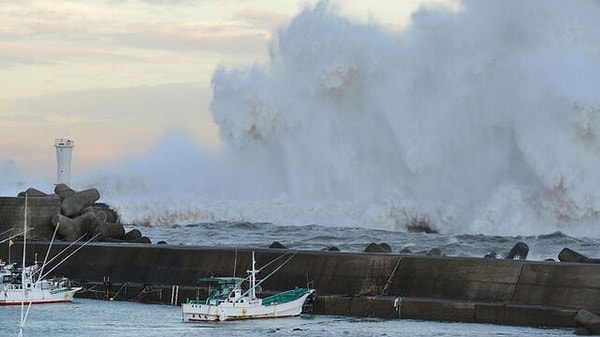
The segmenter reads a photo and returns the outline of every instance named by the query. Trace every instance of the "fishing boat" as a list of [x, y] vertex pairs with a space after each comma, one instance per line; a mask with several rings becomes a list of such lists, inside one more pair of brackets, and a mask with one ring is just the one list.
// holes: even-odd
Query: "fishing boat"
[[[260, 298], [256, 295], [261, 283], [274, 273], [277, 269], [265, 278], [258, 282], [256, 277], [259, 271], [256, 267], [256, 263], [253, 251], [252, 256], [252, 267], [247, 278], [235, 277], [217, 277], [203, 278], [198, 281], [210, 283], [214, 288], [205, 300], [196, 299], [188, 300], [182, 304], [182, 320], [190, 322], [199, 321], [223, 321], [297, 316], [301, 314], [304, 306], [308, 299], [315, 296], [315, 289], [307, 288], [296, 288], [282, 292], [266, 298]], [[243, 284], [249, 282], [248, 290], [244, 290]]]
[[46, 279], [38, 277], [41, 269], [37, 263], [33, 265], [22, 268], [13, 263], [0, 262], [0, 305], [6, 305], [35, 304], [72, 302], [74, 294], [82, 288], [78, 287], [73, 287], [67, 278], [56, 278]]
[[[72, 287], [70, 281], [65, 278], [57, 278], [47, 279], [43, 269], [44, 263], [41, 268], [37, 261], [32, 265], [27, 266], [25, 258], [26, 254], [27, 236], [28, 227], [27, 226], [27, 203], [28, 199], [26, 194], [24, 209], [22, 262], [20, 266], [15, 263], [0, 261], [0, 306], [9, 305], [24, 305], [52, 303], [71, 302], [75, 293], [82, 289], [78, 287]], [[3, 240], [9, 242], [9, 252], [13, 242], [11, 237], [7, 240]], [[53, 242], [54, 235], [51, 242]]]

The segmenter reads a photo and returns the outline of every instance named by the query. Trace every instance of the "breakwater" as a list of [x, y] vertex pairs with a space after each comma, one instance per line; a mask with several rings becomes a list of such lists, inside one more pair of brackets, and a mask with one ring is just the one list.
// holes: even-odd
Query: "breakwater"
[[[581, 263], [452, 257], [430, 255], [394, 254], [390, 247], [372, 244], [363, 252], [342, 252], [331, 249], [324, 251], [279, 249], [217, 248], [196, 246], [141, 243], [114, 237], [107, 242], [92, 242], [79, 250], [52, 272], [55, 276], [66, 276], [82, 284], [85, 289], [76, 296], [101, 299], [178, 304], [186, 299], [205, 295], [206, 290], [198, 286], [197, 281], [201, 277], [230, 275], [245, 276], [245, 270], [250, 266], [251, 252], [255, 251], [260, 267], [285, 253], [295, 256], [279, 271], [262, 284], [266, 293], [286, 290], [292, 287], [310, 286], [317, 289], [318, 297], [310, 309], [317, 314], [470, 322], [533, 326], [572, 327], [576, 325], [576, 315], [581, 312], [598, 313], [600, 309], [596, 301], [600, 293], [600, 265], [586, 262], [596, 261], [565, 249], [560, 253], [561, 261], [585, 262]], [[27, 261], [43, 260], [49, 245], [44, 239], [50, 237], [55, 227], [55, 218], [65, 212], [69, 199], [79, 194], [67, 190], [68, 195], [52, 194], [29, 198], [27, 235], [35, 240], [27, 244]], [[0, 230], [17, 235], [24, 221], [24, 198], [0, 197]], [[107, 208], [96, 208], [95, 197], [80, 203], [81, 211], [68, 219], [62, 218], [61, 223], [72, 221], [70, 229], [85, 229], [83, 225], [91, 213], [95, 214], [92, 228], [107, 222], [102, 215]], [[65, 240], [53, 243], [49, 255], [66, 257], [82, 245]], [[14, 237], [15, 246], [0, 245], [0, 257], [20, 261], [22, 246], [18, 237]]]
[[[315, 314], [333, 314], [390, 318], [404, 318], [535, 326], [574, 327], [576, 312], [582, 308], [597, 313], [600, 309], [596, 299], [600, 296], [600, 265], [575, 263], [427, 256], [375, 253], [357, 253], [314, 251], [293, 251], [282, 249], [230, 249], [154, 244], [106, 243], [90, 243], [55, 270], [55, 274], [67, 276], [84, 284], [87, 290], [80, 296], [121, 300], [133, 300], [176, 304], [201, 294], [196, 279], [213, 275], [243, 275], [250, 264], [251, 251], [255, 251], [260, 266], [286, 253], [296, 254], [281, 270], [262, 284], [265, 291], [278, 291], [309, 284], [317, 288], [318, 296], [312, 309]], [[31, 261], [44, 255], [48, 246], [47, 242], [36, 242], [27, 246], [27, 258]], [[52, 246], [50, 257], [65, 249], [64, 256], [79, 246], [56, 241]], [[12, 256], [17, 259], [22, 249], [18, 241], [12, 248]]]
[[0, 233], [6, 234], [10, 237], [22, 237], [24, 223], [27, 228], [27, 236], [32, 239], [49, 240], [54, 236], [59, 240], [74, 241], [81, 239], [90, 239], [96, 241], [151, 243], [137, 228], [125, 233], [124, 225], [120, 223], [118, 214], [106, 204], [96, 202], [100, 196], [98, 190], [94, 188], [80, 191], [76, 191], [64, 184], [59, 184], [54, 187], [54, 193], [47, 193], [31, 188], [19, 193], [17, 197], [0, 197]]

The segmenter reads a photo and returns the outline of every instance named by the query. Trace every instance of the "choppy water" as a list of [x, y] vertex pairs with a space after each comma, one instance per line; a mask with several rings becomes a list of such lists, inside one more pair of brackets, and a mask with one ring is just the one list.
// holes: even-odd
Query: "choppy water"
[[379, 230], [357, 227], [335, 227], [314, 225], [304, 226], [285, 226], [268, 223], [228, 222], [215, 222], [166, 227], [140, 227], [141, 231], [154, 242], [165, 241], [170, 244], [195, 245], [217, 247], [244, 247], [267, 248], [272, 242], [277, 241], [289, 248], [304, 250], [320, 250], [333, 246], [347, 252], [362, 252], [370, 242], [380, 243], [385, 242], [391, 246], [394, 253], [408, 248], [412, 253], [424, 254], [435, 248], [439, 248], [445, 256], [482, 257], [491, 252], [496, 252], [499, 257], [504, 257], [517, 242], [525, 242], [529, 247], [528, 260], [540, 261], [548, 259], [558, 260], [557, 255], [565, 247], [572, 249], [590, 257], [600, 257], [600, 240], [596, 238], [581, 238], [571, 237], [559, 232], [530, 236], [499, 236], [466, 234], [458, 235], [415, 233]]
[[[208, 323], [182, 323], [179, 307], [164, 305], [155, 305], [82, 299], [76, 299], [72, 304], [44, 305], [32, 307], [25, 326], [25, 336], [35, 337], [62, 336], [94, 337], [101, 336], [135, 337], [194, 336], [312, 336], [408, 336], [412, 337], [427, 336], [537, 336], [571, 336], [574, 329], [544, 329], [474, 324], [430, 322], [407, 320], [388, 320], [331, 316], [304, 316], [291, 318], [271, 319], [248, 321]], [[0, 336], [17, 336], [20, 316], [20, 307], [1, 307], [0, 312], [3, 327]]]

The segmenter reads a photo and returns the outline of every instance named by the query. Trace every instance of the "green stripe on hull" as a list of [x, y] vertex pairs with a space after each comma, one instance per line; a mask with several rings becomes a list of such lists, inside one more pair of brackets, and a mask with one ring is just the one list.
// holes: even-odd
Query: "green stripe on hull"
[[262, 299], [262, 305], [266, 306], [276, 304], [281, 304], [293, 301], [301, 297], [307, 293], [310, 289], [302, 288], [295, 288], [295, 289], [282, 292], [266, 298]]

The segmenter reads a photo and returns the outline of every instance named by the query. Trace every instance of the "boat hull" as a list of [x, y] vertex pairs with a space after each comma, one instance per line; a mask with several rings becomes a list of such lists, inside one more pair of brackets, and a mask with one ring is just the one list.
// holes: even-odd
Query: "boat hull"
[[0, 306], [21, 305], [21, 303], [28, 304], [46, 304], [55, 303], [72, 302], [75, 293], [82, 288], [70, 288], [68, 289], [58, 289], [54, 290], [40, 289], [28, 290], [24, 292], [22, 289], [8, 289], [0, 290]]
[[303, 295], [294, 300], [284, 303], [278, 303], [274, 302], [267, 305], [263, 305], [261, 300], [254, 303], [223, 303], [216, 305], [197, 303], [186, 303], [182, 304], [182, 310], [183, 320], [188, 322], [209, 321], [224, 321], [254, 319], [269, 318], [276, 318], [296, 316], [300, 315], [304, 304], [309, 296], [313, 294], [315, 290], [309, 290]]

